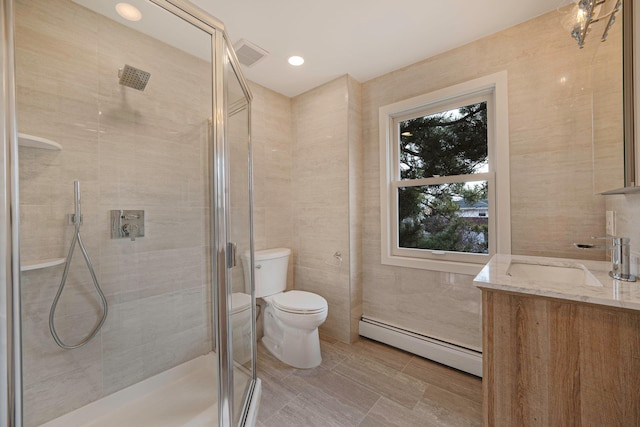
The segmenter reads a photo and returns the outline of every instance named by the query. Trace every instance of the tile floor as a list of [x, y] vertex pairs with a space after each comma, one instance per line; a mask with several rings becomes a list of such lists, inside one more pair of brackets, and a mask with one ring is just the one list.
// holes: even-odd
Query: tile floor
[[481, 426], [482, 396], [480, 379], [394, 348], [363, 338], [351, 346], [326, 337], [321, 337], [323, 362], [319, 367], [308, 370], [300, 370], [284, 365], [276, 359], [260, 344], [258, 348], [258, 376], [262, 379], [263, 391], [257, 426], [262, 427], [330, 427], [355, 426], [370, 427], [395, 426], [399, 427], [420, 426], [449, 427]]

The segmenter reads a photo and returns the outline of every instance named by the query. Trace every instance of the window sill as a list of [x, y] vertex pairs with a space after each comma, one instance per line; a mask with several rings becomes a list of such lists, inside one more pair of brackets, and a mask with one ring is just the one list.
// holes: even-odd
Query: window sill
[[[393, 266], [445, 272], [462, 274], [475, 276], [481, 271], [485, 264], [485, 263], [480, 264], [476, 263], [463, 262], [447, 261], [397, 256], [383, 256], [381, 261], [383, 265], [389, 265]], [[487, 256], [486, 263], [491, 259]]]

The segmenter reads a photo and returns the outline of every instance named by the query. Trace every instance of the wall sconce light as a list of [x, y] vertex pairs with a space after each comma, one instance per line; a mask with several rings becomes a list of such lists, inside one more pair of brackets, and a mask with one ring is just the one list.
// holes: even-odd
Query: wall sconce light
[[[591, 29], [592, 24], [601, 21], [608, 20], [601, 38], [602, 43], [606, 40], [610, 29], [614, 23], [616, 15], [622, 7], [622, 0], [579, 0], [574, 9], [572, 20], [574, 20], [573, 28], [571, 32], [571, 36], [578, 41], [578, 46], [583, 49], [585, 40]], [[610, 11], [606, 11], [607, 7], [615, 1], [615, 4]]]

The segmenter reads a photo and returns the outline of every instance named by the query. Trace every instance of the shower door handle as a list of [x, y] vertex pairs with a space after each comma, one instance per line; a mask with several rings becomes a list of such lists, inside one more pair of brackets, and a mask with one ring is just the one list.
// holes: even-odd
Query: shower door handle
[[228, 242], [227, 245], [227, 268], [232, 268], [236, 266], [237, 264], [236, 260], [237, 244], [233, 242]]

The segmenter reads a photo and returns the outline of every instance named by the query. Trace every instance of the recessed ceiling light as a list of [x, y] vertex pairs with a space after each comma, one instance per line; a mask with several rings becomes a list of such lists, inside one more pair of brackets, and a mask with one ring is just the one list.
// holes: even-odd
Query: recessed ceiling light
[[294, 66], [299, 66], [303, 64], [304, 63], [304, 59], [302, 57], [298, 56], [291, 56], [288, 60], [289, 64], [290, 64]]
[[132, 5], [127, 3], [118, 3], [115, 7], [118, 14], [125, 19], [132, 21], [137, 21], [141, 20], [141, 13], [139, 9]]

